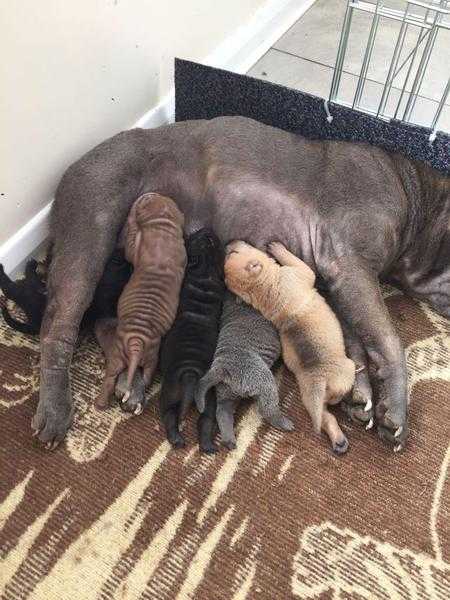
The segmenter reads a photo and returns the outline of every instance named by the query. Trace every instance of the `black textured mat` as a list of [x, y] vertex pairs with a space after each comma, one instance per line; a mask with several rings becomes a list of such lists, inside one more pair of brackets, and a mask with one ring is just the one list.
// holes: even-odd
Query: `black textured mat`
[[431, 145], [429, 141], [430, 130], [420, 126], [407, 124], [396, 121], [386, 122], [369, 115], [329, 102], [329, 109], [333, 117], [332, 123], [327, 122], [323, 99], [292, 89], [264, 81], [184, 60], [175, 60], [176, 120], [207, 119], [227, 115], [242, 115], [285, 130], [297, 133], [309, 138], [362, 141], [383, 147], [388, 150], [401, 152], [410, 158], [424, 161], [441, 171], [450, 172], [450, 135], [439, 132]]

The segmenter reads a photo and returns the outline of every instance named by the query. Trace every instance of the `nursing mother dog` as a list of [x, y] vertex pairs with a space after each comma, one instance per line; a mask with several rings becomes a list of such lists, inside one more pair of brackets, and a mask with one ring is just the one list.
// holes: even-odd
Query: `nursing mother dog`
[[401, 285], [408, 293], [429, 301], [438, 312], [450, 317], [450, 180], [428, 167], [368, 145], [333, 141], [313, 141], [242, 117], [223, 117], [208, 121], [181, 122], [152, 130], [133, 129], [119, 134], [96, 147], [67, 169], [58, 187], [51, 215], [51, 235], [54, 251], [49, 274], [48, 301], [41, 331], [41, 367], [40, 400], [31, 426], [40, 440], [50, 447], [63, 439], [72, 422], [73, 408], [69, 377], [69, 368], [81, 318], [89, 303], [133, 202], [143, 193], [156, 192], [173, 198], [185, 216], [185, 234], [203, 227], [213, 228], [223, 244], [239, 238], [263, 250], [270, 241], [280, 241], [314, 271], [328, 287], [329, 296], [347, 334], [347, 352], [359, 368], [372, 362], [381, 387], [379, 398], [373, 398], [367, 368], [358, 372], [348, 412], [366, 424], [374, 416], [380, 437], [399, 450], [407, 439], [407, 381], [405, 353], [381, 297], [378, 278], [389, 279]]

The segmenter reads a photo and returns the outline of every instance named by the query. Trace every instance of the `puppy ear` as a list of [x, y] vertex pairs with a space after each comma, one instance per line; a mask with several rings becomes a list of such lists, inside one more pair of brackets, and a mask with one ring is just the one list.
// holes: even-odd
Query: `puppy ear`
[[253, 275], [257, 275], [261, 272], [262, 268], [263, 268], [262, 263], [255, 259], [253, 259], [248, 262], [246, 266], [246, 270], [251, 274]]

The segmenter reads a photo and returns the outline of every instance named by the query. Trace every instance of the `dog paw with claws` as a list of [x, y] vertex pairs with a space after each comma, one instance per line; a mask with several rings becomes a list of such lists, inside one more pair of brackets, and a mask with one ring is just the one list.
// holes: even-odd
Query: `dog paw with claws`
[[377, 433], [382, 440], [392, 446], [394, 452], [397, 453], [404, 450], [409, 431], [407, 426], [406, 419], [395, 418], [389, 414], [389, 411], [384, 412], [382, 407], [379, 409], [377, 405]]
[[126, 412], [131, 413], [137, 416], [141, 414], [146, 407], [147, 401], [145, 391], [145, 385], [141, 371], [139, 369], [136, 373], [129, 391], [127, 388], [126, 373], [119, 374], [115, 389], [115, 395], [119, 402], [122, 410]]
[[73, 408], [70, 403], [58, 405], [57, 410], [52, 403], [40, 402], [31, 423], [31, 427], [33, 431], [33, 437], [37, 437], [45, 446], [46, 450], [54, 450], [64, 438], [73, 421]]
[[359, 389], [356, 385], [350, 397], [343, 400], [342, 405], [343, 409], [351, 420], [363, 426], [368, 430], [372, 428], [374, 423], [374, 414], [371, 396], [371, 391]]

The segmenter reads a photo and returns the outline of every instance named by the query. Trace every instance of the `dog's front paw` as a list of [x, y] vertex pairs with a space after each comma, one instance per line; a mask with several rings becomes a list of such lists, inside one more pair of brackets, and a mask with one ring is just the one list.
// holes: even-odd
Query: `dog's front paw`
[[70, 402], [55, 405], [49, 401], [41, 400], [38, 406], [35, 414], [32, 420], [31, 427], [33, 431], [33, 436], [37, 436], [39, 440], [45, 444], [46, 449], [53, 451], [64, 438], [73, 421], [73, 408]]

